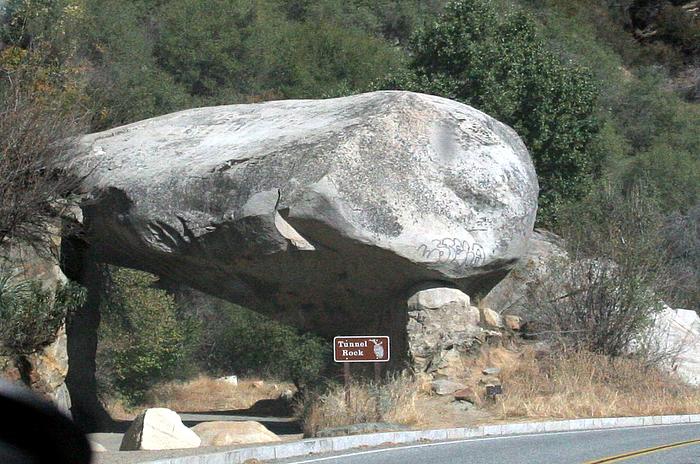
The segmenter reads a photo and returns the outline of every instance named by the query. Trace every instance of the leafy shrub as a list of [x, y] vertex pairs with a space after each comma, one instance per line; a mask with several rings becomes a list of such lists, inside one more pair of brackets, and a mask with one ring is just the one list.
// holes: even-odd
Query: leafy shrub
[[341, 86], [358, 89], [386, 73], [398, 64], [401, 54], [384, 40], [374, 36], [365, 29], [373, 22], [371, 12], [365, 9], [351, 9], [339, 2], [323, 2], [315, 5], [298, 2], [281, 6], [274, 2], [233, 2], [221, 0], [176, 0], [163, 6], [157, 13], [159, 26], [155, 55], [161, 67], [187, 88], [189, 93], [208, 102], [224, 103], [252, 99], [318, 97]]
[[182, 377], [191, 373], [189, 362], [196, 338], [196, 326], [193, 321], [178, 313], [173, 297], [163, 290], [151, 288], [158, 278], [143, 272], [121, 268], [111, 268], [112, 283], [108, 288], [100, 309], [104, 319], [99, 330], [98, 361], [98, 376], [103, 390], [114, 390], [133, 404], [141, 402], [148, 389], [159, 382]]
[[218, 309], [225, 314], [224, 319], [220, 321], [218, 330], [212, 333], [209, 337], [216, 341], [208, 360], [208, 368], [226, 373], [234, 372], [238, 374], [257, 375], [267, 375], [286, 380], [292, 380], [298, 388], [305, 388], [318, 380], [330, 359], [330, 344], [321, 338], [310, 334], [300, 334], [296, 329], [239, 306], [221, 301]]
[[669, 213], [675, 212], [684, 213], [700, 202], [700, 158], [695, 154], [666, 145], [662, 144], [654, 146], [645, 152], [639, 154], [631, 161], [622, 176], [626, 185], [642, 184], [645, 190], [645, 194], [655, 199], [663, 210]]
[[82, 63], [88, 84], [85, 90], [93, 116], [92, 129], [100, 130], [167, 113], [195, 105], [185, 88], [175, 82], [174, 77], [160, 68], [154, 55], [154, 45], [153, 31], [146, 27], [147, 22], [136, 2], [120, 2], [97, 0], [86, 0], [82, 9], [82, 22], [68, 33], [78, 42], [78, 60]]
[[6, 271], [1, 271], [0, 276], [0, 351], [13, 356], [24, 356], [37, 352], [54, 341], [59, 330], [69, 315], [84, 302], [85, 293], [83, 288], [71, 282], [58, 288], [55, 293], [42, 289], [40, 282], [19, 279]]
[[532, 153], [538, 174], [541, 188], [540, 205], [545, 222], [554, 205], [561, 201], [578, 198], [587, 191], [589, 177], [599, 166], [602, 155], [593, 149], [592, 143], [600, 127], [596, 118], [596, 88], [588, 72], [572, 64], [564, 64], [546, 45], [534, 20], [520, 10], [503, 14], [494, 3], [483, 0], [465, 0], [450, 3], [439, 20], [429, 27], [418, 32], [411, 46], [410, 72], [396, 76], [380, 86], [411, 90], [440, 95], [470, 104], [510, 125], [522, 136]]
[[675, 115], [678, 108], [677, 101], [667, 92], [662, 89], [663, 75], [658, 69], [644, 68], [637, 79], [630, 80], [624, 87], [622, 92], [617, 96], [617, 100], [614, 104], [616, 120], [619, 128], [630, 144], [633, 151], [647, 150], [654, 142], [656, 138], [673, 131]]
[[667, 216], [663, 231], [666, 246], [670, 252], [672, 269], [674, 280], [673, 292], [669, 295], [665, 295], [668, 304], [675, 307], [694, 309], [700, 314], [700, 203], [696, 203], [686, 214], [676, 213]]

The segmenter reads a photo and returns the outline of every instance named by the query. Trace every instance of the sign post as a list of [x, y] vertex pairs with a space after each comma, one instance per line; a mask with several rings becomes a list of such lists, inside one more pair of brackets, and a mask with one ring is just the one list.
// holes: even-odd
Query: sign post
[[338, 336], [334, 338], [334, 361], [337, 363], [343, 363], [343, 373], [345, 389], [345, 396], [346, 404], [350, 403], [350, 392], [349, 388], [350, 378], [350, 363], [374, 363], [374, 377], [378, 392], [381, 376], [381, 363], [390, 361], [390, 338], [387, 336]]
[[344, 362], [343, 365], [344, 388], [345, 392], [345, 398], [346, 404], [349, 404], [350, 400], [350, 392], [349, 388], [350, 380], [350, 363], [348, 362]]

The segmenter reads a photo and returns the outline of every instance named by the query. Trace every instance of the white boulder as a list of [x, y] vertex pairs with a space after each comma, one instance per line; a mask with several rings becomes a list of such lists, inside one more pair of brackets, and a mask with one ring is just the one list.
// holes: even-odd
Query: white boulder
[[201, 440], [197, 434], [185, 426], [177, 413], [166, 408], [150, 408], [139, 414], [126, 432], [122, 440], [120, 451], [141, 450], [157, 450], [195, 448], [200, 446]]
[[260, 423], [252, 421], [213, 421], [211, 422], [203, 422], [195, 426], [190, 429], [199, 436], [202, 442], [202, 446], [221, 446], [238, 445], [282, 441], [279, 437]]
[[645, 349], [654, 353], [663, 361], [669, 369], [676, 373], [685, 381], [694, 385], [700, 385], [700, 317], [694, 310], [676, 309], [664, 305], [663, 309], [656, 315], [654, 323], [642, 343]]

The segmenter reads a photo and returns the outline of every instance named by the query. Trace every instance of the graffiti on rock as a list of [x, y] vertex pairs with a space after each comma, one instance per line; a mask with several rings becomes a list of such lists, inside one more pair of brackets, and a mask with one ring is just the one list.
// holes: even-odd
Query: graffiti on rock
[[423, 244], [418, 247], [418, 251], [424, 259], [434, 260], [443, 264], [453, 264], [464, 267], [477, 267], [484, 263], [486, 257], [482, 245], [478, 243], [473, 243], [455, 238], [434, 239], [428, 244]]

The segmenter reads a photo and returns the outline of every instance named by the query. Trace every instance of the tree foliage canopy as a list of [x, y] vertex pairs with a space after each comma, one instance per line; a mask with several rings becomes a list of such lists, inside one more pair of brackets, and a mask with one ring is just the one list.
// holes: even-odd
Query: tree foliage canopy
[[591, 177], [600, 168], [601, 154], [593, 143], [599, 130], [596, 109], [597, 88], [590, 74], [584, 69], [572, 63], [564, 63], [547, 47], [534, 20], [520, 9], [504, 15], [493, 2], [482, 0], [463, 0], [449, 4], [444, 14], [433, 24], [417, 33], [411, 45], [412, 58], [408, 71], [386, 82], [382, 86], [396, 87], [439, 95], [465, 102], [512, 126], [525, 141], [533, 156], [540, 181], [541, 193], [540, 204], [545, 214], [551, 213], [551, 207], [559, 202], [578, 198], [586, 192]]

